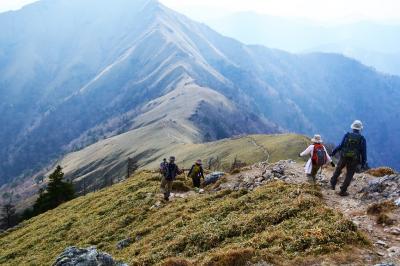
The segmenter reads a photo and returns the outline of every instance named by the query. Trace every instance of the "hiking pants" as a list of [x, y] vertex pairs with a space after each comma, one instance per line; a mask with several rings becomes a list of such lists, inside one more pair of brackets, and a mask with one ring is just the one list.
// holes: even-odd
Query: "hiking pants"
[[169, 198], [170, 194], [172, 190], [173, 181], [170, 181], [168, 180], [164, 177], [163, 176], [161, 183], [161, 191], [164, 195], [165, 198]]
[[192, 177], [193, 185], [195, 188], [200, 188], [201, 186], [201, 181], [200, 177]]
[[331, 185], [336, 186], [338, 179], [341, 174], [342, 170], [346, 167], [347, 172], [346, 175], [345, 179], [341, 187], [341, 192], [346, 192], [351, 182], [356, 171], [357, 166], [359, 162], [358, 161], [351, 158], [349, 158], [341, 157], [337, 165], [334, 173], [331, 179]]
[[316, 178], [316, 174], [317, 176], [318, 172], [321, 168], [321, 166], [315, 165], [313, 163], [311, 173], [311, 177], [315, 180]]

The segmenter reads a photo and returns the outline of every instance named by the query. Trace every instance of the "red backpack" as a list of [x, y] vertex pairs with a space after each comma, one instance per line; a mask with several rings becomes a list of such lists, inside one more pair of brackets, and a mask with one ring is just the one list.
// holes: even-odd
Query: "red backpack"
[[314, 144], [314, 148], [312, 157], [312, 161], [313, 165], [322, 166], [326, 164], [327, 162], [327, 158], [324, 146], [321, 144]]

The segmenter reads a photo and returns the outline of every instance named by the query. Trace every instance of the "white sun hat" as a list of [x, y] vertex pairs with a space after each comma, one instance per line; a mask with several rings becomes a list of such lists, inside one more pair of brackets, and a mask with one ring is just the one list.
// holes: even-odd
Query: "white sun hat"
[[323, 143], [323, 141], [321, 135], [315, 134], [317, 135], [313, 135], [315, 136], [310, 140], [314, 143]]
[[352, 129], [357, 130], [361, 130], [363, 129], [363, 125], [361, 121], [360, 120], [356, 120], [352, 123], [351, 128]]

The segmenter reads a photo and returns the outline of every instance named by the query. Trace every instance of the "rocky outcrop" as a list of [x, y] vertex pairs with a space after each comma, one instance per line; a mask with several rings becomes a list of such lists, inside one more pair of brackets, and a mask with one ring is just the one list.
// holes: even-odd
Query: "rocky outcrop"
[[57, 257], [56, 261], [52, 266], [128, 266], [127, 264], [123, 263], [116, 262], [109, 254], [98, 251], [95, 247], [91, 247], [84, 249], [73, 247], [68, 247], [64, 252]]
[[383, 177], [375, 179], [369, 182], [367, 186], [363, 187], [358, 193], [362, 193], [362, 199], [369, 200], [394, 200], [396, 203], [400, 197], [400, 174], [393, 174], [391, 175], [383, 176]]
[[216, 190], [228, 189], [235, 190], [253, 190], [269, 182], [280, 180], [287, 182], [295, 182], [295, 177], [303, 174], [297, 170], [294, 166], [296, 162], [292, 160], [283, 160], [273, 164], [270, 164], [266, 162], [262, 162], [249, 167], [242, 168], [243, 172], [237, 174], [229, 178], [229, 181], [220, 185]]

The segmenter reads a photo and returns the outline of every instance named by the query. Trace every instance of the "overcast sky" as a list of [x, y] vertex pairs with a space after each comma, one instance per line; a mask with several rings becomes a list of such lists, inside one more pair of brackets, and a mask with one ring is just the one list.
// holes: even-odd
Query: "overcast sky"
[[[221, 16], [231, 13], [241, 11], [248, 11], [250, 10], [271, 15], [289, 17], [300, 17], [315, 20], [336, 22], [343, 19], [350, 20], [360, 20], [362, 19], [380, 21], [389, 21], [391, 20], [400, 21], [400, 0], [159, 0], [164, 4], [193, 18], [200, 20]], [[0, 11], [4, 11], [13, 9], [17, 9], [26, 4], [36, 0], [0, 0]]]

